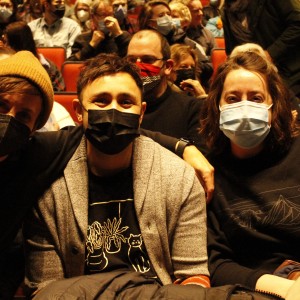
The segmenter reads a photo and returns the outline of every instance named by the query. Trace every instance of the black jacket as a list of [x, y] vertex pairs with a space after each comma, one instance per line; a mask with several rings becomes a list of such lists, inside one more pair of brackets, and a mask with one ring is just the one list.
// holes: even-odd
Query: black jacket
[[[286, 81], [291, 90], [299, 97], [300, 95], [300, 53], [299, 49], [300, 41], [300, 2], [293, 0], [250, 0], [247, 12], [247, 16], [250, 32], [252, 32], [253, 40], [248, 42], [254, 42], [262, 46], [269, 53], [277, 67], [281, 75]], [[226, 43], [226, 52], [229, 55], [235, 46], [239, 44], [230, 27], [230, 19], [225, 8], [222, 12], [222, 18], [224, 30], [224, 35]]]
[[91, 58], [101, 53], [115, 53], [122, 57], [124, 57], [127, 53], [127, 48], [131, 38], [131, 35], [125, 31], [120, 35], [114, 38], [108, 34], [103, 41], [95, 48], [89, 45], [90, 40], [91, 41], [93, 33], [92, 31], [80, 34], [76, 39], [72, 47], [72, 53], [68, 60], [69, 61], [78, 61], [78, 58], [74, 55], [79, 52], [80, 52], [81, 61]]

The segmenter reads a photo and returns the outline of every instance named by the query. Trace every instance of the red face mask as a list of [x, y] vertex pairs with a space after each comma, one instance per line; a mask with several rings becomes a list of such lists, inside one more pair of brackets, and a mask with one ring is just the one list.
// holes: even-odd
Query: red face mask
[[136, 65], [140, 68], [141, 72], [140, 71], [141, 77], [145, 77], [158, 76], [160, 75], [161, 68], [157, 66], [155, 66], [151, 64], [136, 62]]

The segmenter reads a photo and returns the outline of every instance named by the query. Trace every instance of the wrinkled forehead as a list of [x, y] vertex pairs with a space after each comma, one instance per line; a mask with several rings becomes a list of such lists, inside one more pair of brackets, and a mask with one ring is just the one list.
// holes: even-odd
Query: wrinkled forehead
[[127, 5], [127, 0], [115, 0], [111, 1], [111, 2], [113, 6], [122, 5]]

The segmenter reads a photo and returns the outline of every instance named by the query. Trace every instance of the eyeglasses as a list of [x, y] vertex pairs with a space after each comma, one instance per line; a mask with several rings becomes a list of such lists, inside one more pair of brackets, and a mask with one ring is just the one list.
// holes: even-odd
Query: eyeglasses
[[128, 55], [126, 59], [132, 63], [136, 63], [138, 61], [142, 63], [151, 64], [152, 64], [159, 60], [164, 60], [164, 58], [156, 58], [155, 56], [149, 55], [136, 56], [132, 55]]
[[8, 3], [2, 2], [0, 3], [0, 7], [12, 8], [12, 5]]

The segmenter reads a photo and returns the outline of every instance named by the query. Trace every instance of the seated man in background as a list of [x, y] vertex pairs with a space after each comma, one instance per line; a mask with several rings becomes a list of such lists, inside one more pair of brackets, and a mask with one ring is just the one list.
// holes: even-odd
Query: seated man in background
[[190, 10], [192, 18], [191, 24], [190, 25], [187, 30], [187, 36], [201, 45], [205, 50], [206, 55], [210, 57], [211, 55], [212, 49], [216, 48], [217, 47], [215, 39], [211, 31], [203, 26], [203, 8], [202, 4], [200, 0], [183, 0], [184, 4], [186, 4]]
[[28, 23], [28, 24], [31, 29], [33, 34], [36, 47], [64, 47], [66, 50], [66, 55], [68, 58], [71, 54], [71, 48], [77, 36], [81, 33], [81, 29], [78, 23], [70, 18], [64, 17], [65, 9], [65, 5], [64, 0], [46, 0], [42, 1], [43, 13], [43, 17], [39, 18]]
[[128, 47], [127, 57], [131, 62], [135, 62], [141, 70], [141, 74], [144, 85], [143, 99], [147, 102], [147, 108], [141, 126], [144, 129], [160, 132], [167, 135], [178, 138], [185, 138], [195, 142], [195, 144], [203, 153], [207, 149], [198, 132], [200, 125], [199, 120], [201, 105], [201, 101], [193, 97], [173, 91], [168, 85], [168, 76], [172, 73], [173, 63], [171, 55], [170, 47], [166, 39], [158, 31], [145, 29], [138, 32], [133, 35]]
[[127, 31], [123, 31], [120, 26], [117, 19], [113, 15], [113, 7], [110, 0], [95, 0], [91, 7], [91, 30], [81, 34], [77, 37], [72, 48], [72, 56], [67, 60], [74, 61], [82, 61], [93, 57], [101, 53], [116, 53], [120, 56], [125, 56], [127, 51], [127, 47], [130, 40], [131, 36]]
[[[83, 122], [83, 128], [85, 135], [62, 175], [41, 198], [26, 221], [24, 227], [24, 235], [26, 243], [26, 285], [37, 292], [37, 299], [48, 299], [52, 293], [57, 294], [55, 287], [61, 287], [60, 281], [43, 289], [49, 283], [56, 280], [78, 276], [89, 274], [104, 274], [104, 278], [115, 272], [132, 272], [134, 277], [137, 272], [150, 287], [157, 287], [175, 282], [179, 284], [196, 284], [209, 287], [206, 248], [206, 217], [204, 192], [195, 175], [194, 170], [177, 157], [146, 137], [139, 137], [139, 128], [147, 104], [142, 101], [142, 83], [136, 65], [111, 54], [103, 54], [88, 62], [82, 72], [78, 82], [78, 99], [73, 101], [79, 120]], [[143, 286], [130, 291], [131, 300], [136, 298], [148, 290]], [[102, 289], [108, 290], [100, 284], [97, 293]]]
[[112, 3], [114, 13], [114, 17], [117, 19], [120, 26], [122, 30], [125, 30], [131, 33], [134, 33], [134, 29], [132, 24], [131, 24], [129, 19], [128, 16], [128, 1], [126, 0], [111, 0], [111, 5]]

